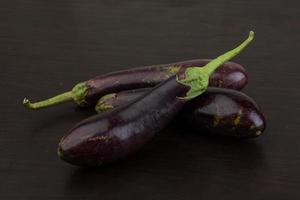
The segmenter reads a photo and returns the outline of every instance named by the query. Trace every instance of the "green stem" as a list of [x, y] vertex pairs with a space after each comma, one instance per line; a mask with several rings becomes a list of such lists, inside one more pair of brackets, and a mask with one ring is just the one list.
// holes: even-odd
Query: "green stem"
[[72, 91], [69, 91], [53, 97], [46, 100], [34, 103], [31, 103], [29, 99], [25, 98], [24, 99], [22, 104], [28, 108], [33, 109], [38, 109], [47, 107], [51, 106], [65, 102], [72, 101], [73, 99]]
[[207, 89], [209, 81], [209, 76], [220, 66], [224, 63], [228, 61], [232, 58], [238, 54], [253, 40], [254, 36], [254, 32], [250, 31], [247, 39], [237, 47], [212, 60], [202, 68], [195, 66], [190, 67], [185, 70], [185, 76], [183, 77], [178, 77], [177, 75], [177, 82], [178, 82], [189, 87], [190, 88], [189, 90], [184, 97], [179, 97], [177, 98], [186, 99], [190, 99], [198, 96], [201, 94]]
[[83, 83], [78, 83], [72, 90], [58, 95], [53, 97], [39, 102], [33, 103], [31, 103], [26, 97], [23, 101], [23, 105], [28, 108], [31, 109], [39, 109], [44, 108], [58, 104], [66, 102], [72, 101], [81, 106], [85, 105], [85, 98], [87, 94], [89, 87], [85, 82], [81, 82]]
[[238, 54], [253, 40], [254, 36], [254, 32], [250, 30], [248, 38], [242, 43], [237, 47], [227, 52], [222, 55], [221, 55], [214, 59], [205, 66], [205, 68], [209, 76], [216, 70], [219, 66], [228, 61], [234, 57]]

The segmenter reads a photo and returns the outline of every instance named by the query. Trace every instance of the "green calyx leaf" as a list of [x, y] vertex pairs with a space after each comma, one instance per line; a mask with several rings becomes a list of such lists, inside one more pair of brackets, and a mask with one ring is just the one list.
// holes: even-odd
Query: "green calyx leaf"
[[107, 104], [107, 101], [112, 99], [115, 98], [116, 98], [116, 93], [114, 93], [106, 95], [99, 99], [95, 107], [96, 112], [99, 113], [103, 112], [110, 109], [114, 108], [113, 105], [109, 104], [108, 102]]
[[191, 99], [198, 96], [204, 92], [207, 89], [209, 80], [209, 75], [200, 67], [189, 67], [191, 68], [187, 68], [185, 72], [185, 79], [181, 80], [177, 77], [177, 82], [190, 87], [190, 90], [187, 92], [185, 97], [179, 97], [177, 98], [184, 99]]
[[88, 87], [86, 83], [82, 82], [74, 86], [71, 92], [72, 92], [72, 96], [73, 100], [77, 105], [82, 106], [86, 105], [86, 103], [85, 98], [88, 92], [89, 87]]

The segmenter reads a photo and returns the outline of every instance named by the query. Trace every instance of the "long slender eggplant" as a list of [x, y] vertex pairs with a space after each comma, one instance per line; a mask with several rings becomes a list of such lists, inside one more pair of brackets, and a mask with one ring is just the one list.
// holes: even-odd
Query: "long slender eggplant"
[[83, 121], [78, 124], [68, 133], [63, 137], [58, 146], [58, 156], [62, 159], [72, 164], [84, 166], [101, 166], [124, 158], [134, 153], [143, 146], [157, 133], [163, 129], [190, 100], [202, 94], [208, 87], [209, 76], [222, 64], [236, 55], [246, 47], [254, 37], [254, 32], [251, 31], [248, 38], [244, 42], [234, 49], [222, 55], [211, 61], [203, 68], [195, 67], [180, 70], [175, 77], [173, 76], [160, 84], [144, 95], [133, 102], [102, 114], [98, 114]]
[[[207, 134], [219, 136], [228, 136], [236, 138], [250, 138], [259, 136], [264, 132], [266, 124], [265, 118], [256, 102], [253, 99], [242, 92], [230, 89], [213, 87], [209, 87], [206, 92], [190, 101], [178, 115], [174, 121], [174, 124], [183, 124], [184, 128], [189, 128], [200, 134]], [[140, 97], [144, 94], [149, 91], [149, 87], [144, 89], [130, 90], [106, 95], [100, 98], [95, 108], [98, 113], [111, 109], [116, 108], [129, 103]]]
[[[37, 109], [44, 108], [65, 102], [72, 101], [81, 106], [94, 106], [99, 98], [107, 94], [131, 89], [152, 87], [158, 84], [176, 74], [181, 69], [185, 69], [192, 66], [204, 67], [210, 60], [208, 59], [194, 59], [196, 60], [191, 60], [173, 63], [133, 68], [128, 70], [119, 71], [98, 76], [89, 80], [77, 84], [72, 90], [43, 101], [32, 103], [26, 98], [23, 100], [23, 104], [28, 108], [33, 109]], [[248, 78], [245, 69], [239, 64], [232, 62], [226, 62], [219, 69], [214, 72], [210, 78], [209, 83], [210, 86], [222, 87], [240, 90], [247, 84]]]

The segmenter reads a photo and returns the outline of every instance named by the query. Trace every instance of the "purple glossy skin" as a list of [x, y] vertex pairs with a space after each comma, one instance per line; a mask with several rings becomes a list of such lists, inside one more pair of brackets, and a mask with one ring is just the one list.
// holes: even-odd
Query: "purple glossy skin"
[[184, 121], [187, 126], [194, 130], [208, 133], [212, 135], [218, 135], [229, 136], [239, 138], [247, 138], [260, 136], [264, 132], [266, 124], [264, 115], [261, 112], [259, 107], [253, 99], [241, 92], [229, 89], [215, 88], [209, 88], [207, 92], [190, 102], [185, 108], [182, 113], [179, 114], [179, 119]]
[[135, 152], [153, 137], [155, 133], [163, 129], [174, 117], [180, 110], [188, 100], [180, 99], [176, 97], [180, 96], [184, 96], [189, 88], [178, 83], [175, 76], [161, 84], [135, 101], [131, 103], [101, 114], [88, 118], [77, 125], [66, 135], [62, 139], [58, 147], [58, 154], [60, 158], [72, 164], [84, 166], [101, 166], [123, 158]]
[[[227, 136], [239, 138], [245, 138], [256, 137], [262, 134], [265, 129], [265, 119], [258, 106], [253, 99], [241, 92], [229, 89], [221, 88], [217, 88], [209, 87], [205, 93], [189, 102], [178, 116], [176, 119], [183, 123], [185, 128], [188, 127], [195, 131], [195, 130], [200, 132], [218, 136]], [[104, 97], [100, 99], [97, 105], [98, 111], [103, 111], [106, 109], [116, 108], [131, 102], [138, 98], [150, 89], [144, 88], [145, 89], [130, 90], [112, 94], [107, 98]]]
[[[145, 88], [152, 87], [164, 81], [177, 73], [179, 69], [185, 69], [192, 66], [197, 66], [202, 67], [208, 63], [211, 59], [195, 59], [191, 60], [167, 64], [147, 66], [134, 68], [127, 70], [110, 73], [98, 76], [85, 82], [88, 88], [89, 88], [85, 97], [85, 106], [95, 105], [99, 98], [100, 98], [104, 95], [112, 93], [126, 90], [130, 90], [140, 88]], [[244, 68], [240, 65], [236, 63], [232, 62], [227, 62], [220, 66], [212, 75], [209, 80], [209, 86], [221, 87], [234, 89], [239, 90], [243, 88], [247, 84], [248, 80], [246, 72]]]

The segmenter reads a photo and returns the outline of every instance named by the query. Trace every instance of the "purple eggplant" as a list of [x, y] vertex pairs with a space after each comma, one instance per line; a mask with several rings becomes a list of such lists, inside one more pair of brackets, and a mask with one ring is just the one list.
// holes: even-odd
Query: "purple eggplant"
[[[185, 69], [194, 66], [202, 67], [210, 61], [209, 59], [196, 59], [194, 60], [185, 61], [168, 64], [140, 67], [129, 69], [130, 70], [119, 71], [102, 75], [96, 77], [76, 85], [72, 90], [43, 101], [35, 103], [31, 103], [26, 97], [23, 101], [23, 103], [27, 108], [34, 109], [38, 109], [47, 107], [61, 103], [71, 101], [75, 102], [78, 106], [94, 106], [99, 98], [110, 93], [133, 89], [152, 87], [173, 76], [181, 69]], [[240, 90], [247, 84], [248, 78], [245, 69], [239, 64], [232, 62], [226, 62], [209, 78], [209, 85], [212, 86], [228, 88]]]
[[192, 100], [179, 115], [179, 119], [185, 122], [185, 125], [193, 130], [205, 132], [212, 135], [216, 135], [229, 136], [237, 138], [247, 138], [260, 136], [264, 132], [266, 125], [265, 118], [260, 108], [252, 98], [241, 92], [235, 90], [220, 88], [210, 88], [202, 95]]
[[[178, 115], [175, 120], [174, 124], [179, 124], [183, 123], [184, 127], [188, 127], [196, 132], [219, 136], [228, 136], [236, 138], [250, 138], [259, 136], [264, 132], [266, 124], [264, 115], [261, 112], [259, 107], [253, 99], [239, 91], [223, 88], [209, 87], [206, 92], [190, 101]], [[132, 90], [109, 94], [102, 97], [98, 102], [96, 106], [96, 111], [99, 113], [109, 109], [116, 108], [129, 103], [140, 97], [144, 94], [149, 91], [149, 88]]]
[[248, 38], [241, 45], [211, 61], [204, 68], [192, 67], [180, 70], [175, 77], [173, 76], [160, 84], [133, 102], [107, 112], [90, 117], [76, 125], [73, 129], [63, 137], [58, 146], [58, 156], [62, 159], [72, 164], [84, 166], [101, 166], [124, 158], [134, 153], [150, 140], [153, 136], [164, 128], [177, 114], [184, 106], [187, 102], [205, 92], [208, 86], [209, 76], [222, 64], [236, 55], [246, 47], [254, 37], [254, 33], [251, 31]]

